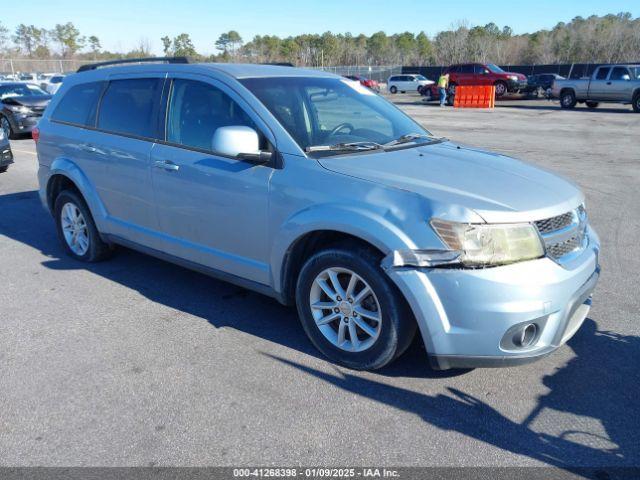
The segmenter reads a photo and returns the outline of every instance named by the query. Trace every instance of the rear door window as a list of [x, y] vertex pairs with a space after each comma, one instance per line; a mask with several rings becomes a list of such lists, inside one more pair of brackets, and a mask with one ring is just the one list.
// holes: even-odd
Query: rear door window
[[183, 79], [176, 79], [173, 83], [169, 104], [169, 111], [167, 123], [167, 142], [201, 150], [212, 151], [212, 141], [214, 132], [220, 127], [231, 126], [247, 126], [259, 132], [255, 124], [242, 108], [224, 92], [212, 85], [199, 81]]
[[160, 138], [159, 119], [160, 99], [164, 80], [157, 78], [136, 78], [110, 81], [99, 108], [97, 128], [105, 131], [146, 138], [155, 139]]
[[103, 81], [81, 84], [74, 86], [66, 93], [57, 106], [51, 117], [53, 121], [58, 121], [70, 123], [83, 126], [95, 126], [95, 118], [98, 101], [104, 85]]

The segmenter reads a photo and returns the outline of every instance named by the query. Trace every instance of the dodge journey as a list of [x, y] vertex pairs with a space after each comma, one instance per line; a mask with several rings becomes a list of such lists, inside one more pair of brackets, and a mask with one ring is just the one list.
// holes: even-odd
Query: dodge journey
[[110, 257], [116, 244], [132, 248], [256, 291], [296, 307], [302, 325], [311, 342], [330, 360], [353, 369], [379, 369], [403, 354], [418, 331], [434, 369], [513, 365], [539, 359], [563, 345], [580, 327], [588, 312], [599, 275], [599, 239], [589, 224], [583, 194], [571, 181], [513, 158], [462, 145], [435, 136], [376, 93], [355, 82], [327, 73], [275, 65], [191, 64], [179, 58], [116, 65], [111, 62], [86, 66], [65, 80], [34, 131], [39, 162], [40, 198], [55, 220], [58, 236], [68, 256], [91, 263]]

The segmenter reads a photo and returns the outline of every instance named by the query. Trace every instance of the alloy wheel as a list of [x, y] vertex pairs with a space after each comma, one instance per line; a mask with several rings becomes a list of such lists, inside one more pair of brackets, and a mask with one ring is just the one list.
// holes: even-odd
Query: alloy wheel
[[89, 248], [89, 236], [87, 224], [84, 217], [78, 207], [74, 203], [69, 202], [62, 207], [60, 216], [63, 235], [68, 246], [74, 254], [81, 257], [86, 254]]
[[350, 352], [361, 352], [370, 348], [376, 341], [380, 335], [382, 324], [382, 313], [378, 299], [372, 288], [364, 279], [354, 272], [346, 268], [338, 267], [333, 267], [325, 270], [317, 275], [312, 285], [309, 296], [309, 302], [316, 325], [325, 338], [332, 344], [342, 350]]

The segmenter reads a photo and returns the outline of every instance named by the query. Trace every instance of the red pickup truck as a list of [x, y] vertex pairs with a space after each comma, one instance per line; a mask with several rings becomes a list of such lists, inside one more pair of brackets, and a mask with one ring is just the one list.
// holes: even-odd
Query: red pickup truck
[[[449, 73], [449, 78], [450, 92], [453, 93], [456, 85], [494, 85], [496, 89], [496, 96], [500, 97], [509, 92], [516, 92], [527, 89], [527, 77], [521, 73], [506, 72], [499, 67], [493, 64], [468, 63], [449, 66], [443, 73]], [[421, 93], [434, 99], [439, 97], [438, 91], [437, 82], [429, 89], [425, 87]]]

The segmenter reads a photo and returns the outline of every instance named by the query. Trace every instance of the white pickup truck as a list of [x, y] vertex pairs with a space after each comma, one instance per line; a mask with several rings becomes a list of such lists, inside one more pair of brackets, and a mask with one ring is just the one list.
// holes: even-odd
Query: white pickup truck
[[640, 65], [602, 65], [595, 70], [590, 78], [558, 80], [554, 82], [552, 89], [552, 96], [560, 99], [561, 107], [567, 109], [573, 108], [578, 103], [585, 103], [588, 108], [596, 108], [600, 102], [610, 102], [632, 104], [634, 111], [640, 113]]

